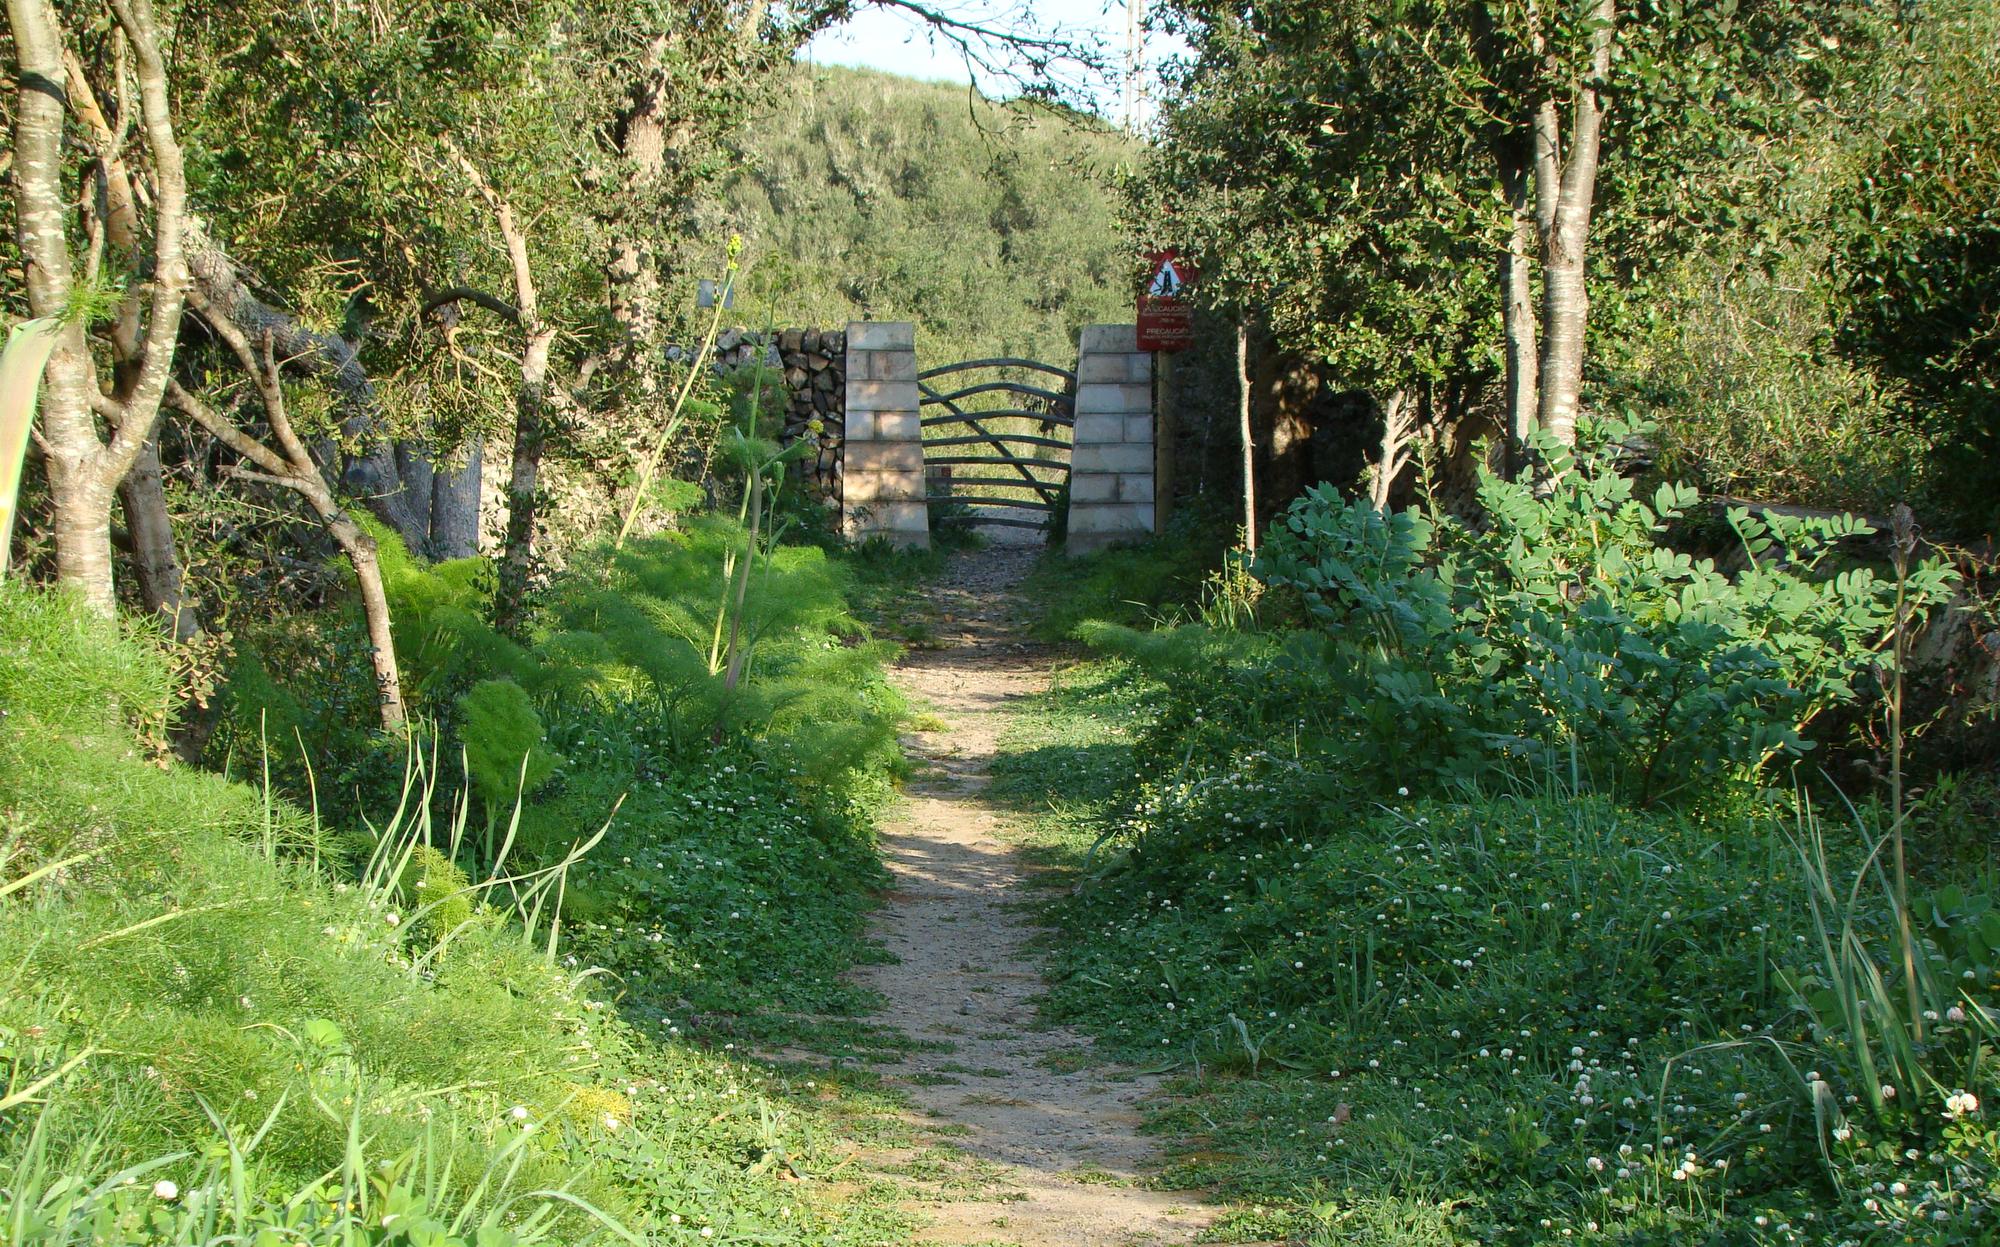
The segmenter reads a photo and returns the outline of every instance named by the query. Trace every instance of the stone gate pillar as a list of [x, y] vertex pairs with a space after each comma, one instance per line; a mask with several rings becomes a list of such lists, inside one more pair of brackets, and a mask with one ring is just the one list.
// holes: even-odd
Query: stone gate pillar
[[929, 529], [913, 324], [906, 322], [849, 322], [846, 337], [845, 416], [843, 484], [843, 529], [851, 541], [883, 536], [898, 546], [928, 547]]
[[1082, 327], [1079, 343], [1066, 549], [1071, 554], [1087, 553], [1118, 542], [1138, 540], [1156, 531], [1152, 356], [1138, 350], [1134, 324], [1101, 324]]

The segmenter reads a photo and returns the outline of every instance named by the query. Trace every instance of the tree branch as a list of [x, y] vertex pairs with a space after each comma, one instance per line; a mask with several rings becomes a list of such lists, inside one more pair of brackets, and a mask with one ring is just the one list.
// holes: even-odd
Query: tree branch
[[140, 94], [142, 124], [153, 167], [154, 197], [154, 265], [150, 313], [134, 384], [124, 401], [129, 416], [120, 423], [107, 450], [107, 467], [121, 478], [153, 432], [178, 337], [188, 275], [183, 236], [186, 212], [186, 183], [181, 151], [172, 124], [168, 79], [149, 0], [110, 0], [110, 5], [133, 53]]
[[474, 303], [516, 324], [521, 322], [521, 312], [512, 304], [486, 292], [470, 286], [453, 286], [432, 293], [423, 303], [420, 310], [421, 315], [428, 316], [443, 308], [462, 301]]

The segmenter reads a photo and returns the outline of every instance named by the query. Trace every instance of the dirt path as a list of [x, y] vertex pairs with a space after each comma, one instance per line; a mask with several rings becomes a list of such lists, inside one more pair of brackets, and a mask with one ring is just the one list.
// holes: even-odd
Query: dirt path
[[1026, 873], [1003, 837], [1006, 816], [982, 797], [1011, 702], [1042, 690], [1050, 670], [1047, 652], [1022, 642], [1008, 624], [1020, 611], [1011, 591], [1034, 562], [1034, 548], [998, 546], [956, 557], [934, 594], [942, 649], [911, 652], [893, 672], [894, 682], [941, 721], [906, 743], [923, 770], [882, 833], [883, 850], [898, 884], [874, 924], [896, 963], [863, 968], [855, 976], [889, 998], [885, 1020], [920, 1040], [950, 1042], [952, 1052], [918, 1052], [884, 1071], [918, 1106], [920, 1131], [962, 1158], [953, 1179], [934, 1183], [922, 1208], [934, 1221], [924, 1237], [942, 1243], [1062, 1247], [1189, 1243], [1210, 1217], [1189, 1195], [1143, 1189], [1138, 1181], [1159, 1164], [1152, 1144], [1137, 1134], [1137, 1103], [1154, 1089], [1154, 1079], [1093, 1063], [1088, 1039], [1068, 1030], [1038, 1028], [1032, 1003], [1042, 984], [1026, 945], [1034, 929], [1017, 907], [1016, 885]]

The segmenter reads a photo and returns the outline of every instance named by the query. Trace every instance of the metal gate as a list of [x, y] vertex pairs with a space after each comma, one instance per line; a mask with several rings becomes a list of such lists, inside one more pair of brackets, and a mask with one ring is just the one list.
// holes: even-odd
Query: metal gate
[[[1074, 372], [1036, 361], [1003, 357], [965, 361], [922, 371], [918, 375], [925, 466], [926, 502], [935, 524], [1003, 526], [1046, 530], [1067, 499], [1076, 381]], [[971, 372], [995, 372], [999, 377], [946, 389], [966, 377], [943, 383], [936, 379]], [[1045, 374], [1057, 379], [1049, 385], [1038, 385], [1003, 374], [1011, 370]]]

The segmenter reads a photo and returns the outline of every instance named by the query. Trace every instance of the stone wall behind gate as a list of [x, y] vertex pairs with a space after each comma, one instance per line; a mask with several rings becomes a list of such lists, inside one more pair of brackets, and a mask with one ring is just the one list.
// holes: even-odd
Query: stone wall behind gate
[[790, 328], [769, 334], [737, 327], [719, 333], [712, 352], [717, 371], [729, 371], [760, 361], [767, 367], [782, 370], [789, 398], [780, 439], [786, 444], [812, 433], [812, 422], [820, 422], [818, 455], [801, 462], [797, 469], [808, 489], [825, 505], [838, 508], [841, 497], [846, 416], [846, 335], [844, 329]]

